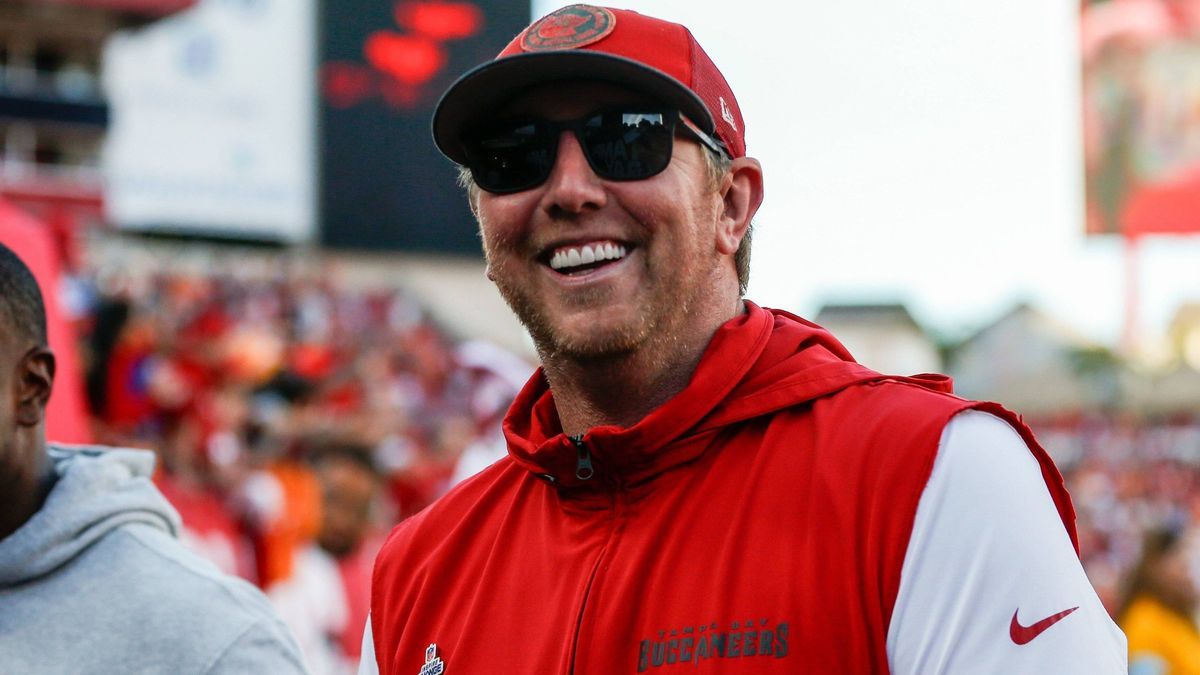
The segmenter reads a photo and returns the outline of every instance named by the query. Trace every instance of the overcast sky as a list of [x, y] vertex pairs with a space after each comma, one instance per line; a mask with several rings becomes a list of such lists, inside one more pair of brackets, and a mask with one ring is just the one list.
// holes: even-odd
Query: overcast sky
[[[731, 83], [744, 111], [749, 153], [764, 162], [767, 198], [757, 220], [749, 297], [762, 303], [811, 314], [825, 301], [906, 301], [923, 324], [951, 336], [975, 328], [1020, 300], [1030, 300], [1088, 336], [1112, 344], [1119, 339], [1123, 319], [1125, 261], [1119, 241], [1084, 237], [1077, 42], [1077, 0], [851, 2], [754, 0], [641, 0], [619, 5], [688, 25]], [[1200, 300], [1200, 237], [1149, 241], [1140, 255], [1141, 324], [1144, 331], [1161, 332], [1181, 301]], [[564, 3], [534, 0], [534, 12], [538, 17]]]

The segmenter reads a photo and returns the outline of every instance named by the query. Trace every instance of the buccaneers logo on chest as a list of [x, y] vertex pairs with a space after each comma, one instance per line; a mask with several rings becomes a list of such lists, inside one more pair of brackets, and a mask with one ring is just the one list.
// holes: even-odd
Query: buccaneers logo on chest
[[644, 639], [639, 643], [637, 672], [641, 673], [666, 665], [681, 663], [699, 664], [710, 659], [740, 659], [785, 658], [788, 653], [789, 624], [763, 618], [758, 620], [734, 621], [727, 624], [711, 623], [659, 631], [656, 637]]

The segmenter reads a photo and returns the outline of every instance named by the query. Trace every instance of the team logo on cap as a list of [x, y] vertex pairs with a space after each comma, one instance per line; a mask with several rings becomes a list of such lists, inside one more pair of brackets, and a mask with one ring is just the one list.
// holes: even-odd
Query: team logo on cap
[[721, 111], [721, 117], [736, 131], [738, 131], [737, 124], [731, 109], [723, 97], [718, 97]]
[[579, 48], [596, 42], [608, 36], [615, 28], [616, 18], [612, 12], [605, 8], [581, 4], [577, 4], [562, 8], [544, 17], [529, 27], [522, 37], [521, 46], [524, 51], [530, 52]]

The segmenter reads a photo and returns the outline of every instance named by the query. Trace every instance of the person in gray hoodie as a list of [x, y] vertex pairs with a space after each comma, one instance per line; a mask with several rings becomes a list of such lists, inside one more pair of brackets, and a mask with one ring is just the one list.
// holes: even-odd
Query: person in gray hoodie
[[155, 455], [145, 451], [92, 447], [67, 448], [49, 445], [45, 439], [44, 412], [54, 384], [55, 359], [47, 345], [44, 307], [34, 276], [12, 251], [0, 244], [0, 674], [106, 673], [304, 673], [305, 667], [294, 639], [256, 587], [220, 573], [215, 567], [186, 550], [179, 541], [180, 517], [150, 481]]

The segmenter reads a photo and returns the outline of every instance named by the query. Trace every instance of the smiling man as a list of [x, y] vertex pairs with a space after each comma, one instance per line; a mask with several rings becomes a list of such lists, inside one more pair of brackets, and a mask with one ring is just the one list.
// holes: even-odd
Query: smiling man
[[377, 561], [361, 672], [412, 673], [1024, 673], [1119, 673], [1125, 669], [1124, 639], [1101, 606], [1077, 559], [1073, 510], [1056, 468], [1018, 418], [997, 405], [954, 398], [944, 377], [887, 377], [858, 364], [830, 334], [803, 319], [745, 301], [751, 221], [763, 198], [763, 168], [746, 154], [744, 118], [726, 80], [685, 27], [618, 9], [572, 4], [530, 25], [492, 61], [465, 74], [443, 96], [432, 123], [437, 146], [460, 166], [481, 233], [490, 277], [531, 334], [543, 364], [514, 401], [503, 426], [510, 454], [395, 529]]

